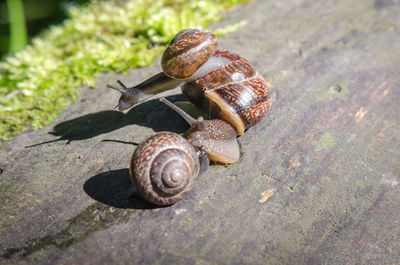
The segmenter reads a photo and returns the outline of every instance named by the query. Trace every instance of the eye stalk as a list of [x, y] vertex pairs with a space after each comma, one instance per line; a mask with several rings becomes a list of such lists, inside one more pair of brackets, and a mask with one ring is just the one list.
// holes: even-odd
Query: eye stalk
[[123, 88], [118, 87], [108, 84], [107, 85], [108, 88], [114, 89], [118, 91], [123, 95], [126, 94], [126, 90], [128, 90], [128, 88], [119, 80], [117, 80], [117, 83]]

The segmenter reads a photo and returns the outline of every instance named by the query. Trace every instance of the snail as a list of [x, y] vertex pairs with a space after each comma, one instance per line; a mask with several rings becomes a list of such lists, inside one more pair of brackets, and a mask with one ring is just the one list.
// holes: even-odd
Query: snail
[[178, 134], [171, 132], [160, 132], [145, 139], [136, 149], [132, 156], [129, 170], [132, 184], [135, 188], [137, 193], [146, 200], [154, 204], [162, 206], [173, 204], [180, 200], [192, 189], [195, 179], [200, 172], [201, 165], [198, 157], [203, 157], [196, 150], [187, 140]]
[[216, 119], [212, 120], [204, 120], [201, 116], [197, 119], [193, 118], [171, 102], [164, 98], [160, 98], [160, 100], [174, 110], [186, 120], [190, 124], [190, 129], [184, 134], [185, 138], [173, 132], [160, 132], [145, 139], [136, 149], [132, 156], [129, 170], [132, 183], [138, 194], [146, 200], [154, 204], [161, 205], [168, 205], [173, 204], [183, 198], [187, 192], [191, 190], [193, 186], [194, 180], [199, 174], [205, 171], [209, 163], [208, 156], [211, 160], [226, 163], [231, 163], [235, 162], [239, 159], [240, 155], [239, 147], [236, 138], [237, 134], [235, 128], [225, 121]]
[[182, 91], [191, 102], [207, 111], [210, 117], [225, 120], [233, 126], [239, 135], [243, 135], [245, 130], [259, 122], [266, 114], [270, 107], [269, 89], [270, 85], [251, 65], [247, 60], [229, 51], [217, 50], [217, 38], [213, 33], [197, 29], [184, 29], [175, 36], [162, 56], [161, 62], [162, 72], [133, 87], [127, 88], [121, 81], [117, 81], [122, 88], [107, 84], [109, 88], [117, 89], [121, 94], [118, 105], [114, 108], [123, 111], [151, 97], [156, 94], [182, 85]]
[[205, 120], [201, 117], [195, 119], [173, 104], [163, 97], [159, 100], [164, 103], [180, 115], [190, 125], [190, 129], [184, 133], [185, 138], [194, 146], [201, 148], [206, 152], [211, 161], [223, 163], [234, 163], [238, 161], [240, 157], [240, 149], [236, 138], [237, 134], [236, 130], [227, 122], [219, 119]]

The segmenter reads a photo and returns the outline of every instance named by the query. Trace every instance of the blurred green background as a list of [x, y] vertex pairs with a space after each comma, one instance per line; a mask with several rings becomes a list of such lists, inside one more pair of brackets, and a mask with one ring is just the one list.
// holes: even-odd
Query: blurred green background
[[66, 17], [66, 11], [69, 6], [86, 4], [90, 0], [58, 0], [8, 0], [0, 2], [0, 58], [9, 53], [22, 49], [31, 38], [36, 35], [51, 24], [57, 24], [63, 21]]

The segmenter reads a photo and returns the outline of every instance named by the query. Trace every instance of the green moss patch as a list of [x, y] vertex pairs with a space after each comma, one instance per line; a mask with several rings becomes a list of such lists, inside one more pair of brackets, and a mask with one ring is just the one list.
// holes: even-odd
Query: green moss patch
[[[82, 7], [70, 7], [69, 12], [69, 19], [65, 20], [63, 24], [52, 27], [33, 40], [31, 44], [23, 50], [7, 57], [0, 64], [0, 141], [9, 139], [14, 135], [23, 130], [29, 128], [37, 129], [52, 122], [62, 109], [71, 104], [77, 97], [77, 87], [85, 83], [94, 86], [94, 78], [102, 72], [114, 71], [123, 72], [127, 69], [149, 65], [176, 33], [183, 28], [205, 28], [210, 23], [220, 19], [220, 12], [234, 5], [249, 0], [204, 0], [200, 1], [192, 0], [128, 0], [121, 5], [121, 1], [111, 2], [92, 1], [89, 5]], [[227, 27], [225, 31], [235, 30], [235, 27]]]

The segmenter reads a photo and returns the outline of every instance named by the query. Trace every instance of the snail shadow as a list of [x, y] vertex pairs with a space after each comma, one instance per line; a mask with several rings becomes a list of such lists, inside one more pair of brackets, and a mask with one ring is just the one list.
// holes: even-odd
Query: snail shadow
[[[84, 115], [80, 117], [58, 123], [49, 134], [59, 138], [27, 146], [25, 147], [28, 148], [59, 141], [67, 140], [67, 144], [73, 141], [84, 140], [95, 137], [102, 134], [108, 133], [126, 126], [135, 124], [151, 128], [156, 132], [163, 131], [173, 131], [179, 133], [184, 132], [187, 127], [184, 121], [171, 110], [157, 99], [153, 99], [142, 103], [132, 108], [126, 113], [114, 110], [108, 110]], [[185, 100], [184, 95], [173, 95], [175, 96], [166, 97], [172, 101]]]
[[83, 188], [87, 195], [99, 202], [116, 208], [131, 209], [155, 209], [160, 207], [149, 203], [139, 196], [134, 189], [131, 183], [128, 169], [121, 169], [117, 170], [112, 170], [93, 176], [84, 183]]

